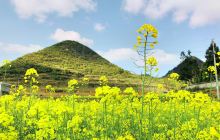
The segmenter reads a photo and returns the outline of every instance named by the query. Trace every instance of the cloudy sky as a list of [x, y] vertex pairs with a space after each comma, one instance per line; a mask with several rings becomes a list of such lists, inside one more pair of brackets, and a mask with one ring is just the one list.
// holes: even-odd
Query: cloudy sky
[[213, 38], [217, 44], [220, 44], [220, 0], [161, 0], [0, 0], [0, 61], [7, 59], [13, 60], [25, 54], [33, 52], [64, 40], [75, 40], [88, 46], [99, 53], [108, 60], [132, 72], [141, 73], [141, 69], [137, 68], [133, 63], [137, 55], [132, 49], [136, 42], [137, 30], [143, 23], [150, 23], [156, 26], [159, 31], [158, 45], [155, 49], [154, 54], [159, 60], [159, 66], [160, 70], [158, 74], [160, 77], [180, 62], [179, 55], [181, 51], [191, 50], [192, 54], [204, 60], [204, 53]]

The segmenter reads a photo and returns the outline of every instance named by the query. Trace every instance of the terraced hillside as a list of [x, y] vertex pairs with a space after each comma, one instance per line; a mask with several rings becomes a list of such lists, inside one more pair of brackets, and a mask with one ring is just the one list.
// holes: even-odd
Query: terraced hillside
[[[27, 68], [35, 68], [39, 73], [40, 77], [39, 81], [42, 86], [50, 84], [57, 86], [65, 86], [68, 80], [73, 78], [77, 79], [81, 79], [83, 77], [88, 77], [90, 80], [90, 85], [98, 85], [98, 79], [101, 75], [105, 75], [110, 79], [110, 83], [114, 85], [122, 84], [138, 84], [140, 81], [138, 76], [127, 71], [111, 63], [107, 60], [102, 57], [91, 49], [77, 42], [73, 41], [64, 41], [51, 46], [37, 52], [31, 53], [12, 61], [12, 66], [7, 74], [7, 81], [14, 83], [23, 83], [23, 76]], [[3, 75], [3, 68], [0, 68], [0, 79]]]

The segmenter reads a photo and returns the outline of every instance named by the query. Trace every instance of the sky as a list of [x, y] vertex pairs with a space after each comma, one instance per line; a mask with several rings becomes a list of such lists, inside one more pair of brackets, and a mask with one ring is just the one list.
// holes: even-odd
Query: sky
[[192, 54], [205, 61], [204, 55], [206, 50], [210, 44], [213, 38], [217, 44], [220, 44], [220, 1], [218, 0], [139, 0], [0, 0], [0, 62], [5, 59], [13, 60], [28, 53], [34, 52], [64, 40], [75, 40], [89, 47], [113, 63], [121, 67], [134, 73], [141, 73], [142, 69], [139, 68], [134, 64], [138, 54], [132, 49], [136, 43], [136, 39], [138, 35], [137, 30], [142, 24], [152, 24], [158, 29], [159, 33], [158, 40], [159, 44], [155, 47], [153, 55], [159, 60], [159, 72], [154, 76], [162, 76], [179, 63], [180, 63], [180, 52], [183, 51], [191, 50]]

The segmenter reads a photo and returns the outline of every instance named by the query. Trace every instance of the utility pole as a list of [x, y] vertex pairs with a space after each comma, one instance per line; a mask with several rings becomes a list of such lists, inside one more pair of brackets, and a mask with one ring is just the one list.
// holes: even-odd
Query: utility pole
[[216, 84], [217, 98], [218, 99], [220, 99], [219, 90], [218, 78], [218, 74], [216, 64], [216, 59], [215, 55], [216, 53], [214, 48], [215, 44], [214, 40], [212, 40], [212, 42], [213, 54], [214, 60], [215, 74]]

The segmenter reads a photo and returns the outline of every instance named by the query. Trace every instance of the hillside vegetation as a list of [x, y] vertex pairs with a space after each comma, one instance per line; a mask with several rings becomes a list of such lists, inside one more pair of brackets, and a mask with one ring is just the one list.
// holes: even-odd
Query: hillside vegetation
[[[44, 85], [51, 84], [58, 86], [62, 86], [66, 84], [68, 80], [73, 78], [80, 79], [83, 77], [88, 77], [90, 80], [90, 84], [98, 84], [98, 78], [102, 75], [107, 76], [110, 80], [110, 84], [125, 84], [123, 83], [135, 84], [139, 83], [139, 78], [138, 76], [127, 71], [111, 63], [107, 60], [102, 57], [91, 49], [77, 42], [73, 41], [64, 41], [46, 48], [37, 52], [31, 53], [12, 61], [11, 66], [7, 73], [7, 81], [14, 83], [18, 83], [23, 82], [23, 76], [25, 72], [28, 68], [32, 68], [32, 67], [36, 69], [40, 75], [40, 81], [41, 81], [40, 85]], [[0, 68], [0, 73], [1, 79], [4, 72], [3, 68]], [[130, 79], [132, 79], [132, 83], [129, 83]]]
[[166, 76], [169, 75], [169, 74], [174, 72], [179, 74], [180, 76], [180, 80], [188, 81], [190, 80], [194, 80], [195, 82], [195, 80], [199, 81], [201, 76], [204, 63], [203, 61], [198, 58], [194, 56], [190, 56], [185, 59], [179, 64], [174, 68], [167, 73]]

